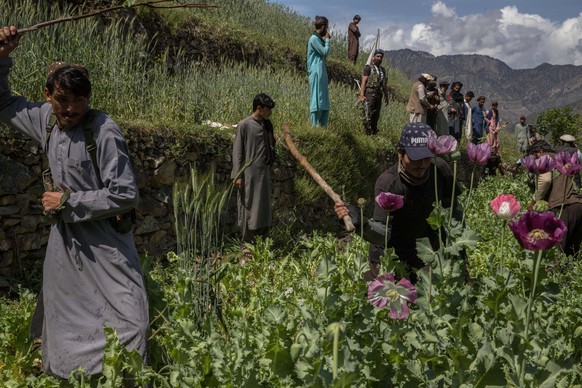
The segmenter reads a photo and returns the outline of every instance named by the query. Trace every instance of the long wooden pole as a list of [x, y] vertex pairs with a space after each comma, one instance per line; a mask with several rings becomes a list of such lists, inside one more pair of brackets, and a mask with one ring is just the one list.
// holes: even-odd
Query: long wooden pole
[[[292, 139], [288, 124], [286, 122], [282, 127], [285, 141], [291, 153], [307, 171], [317, 183], [335, 203], [342, 200], [341, 198], [325, 181], [310, 164], [304, 156], [297, 149]], [[349, 215], [348, 215], [343, 218], [343, 220], [347, 231], [351, 231], [356, 230]]]
[[22, 34], [53, 25], [66, 22], [78, 20], [95, 16], [105, 13], [123, 9], [126, 9], [140, 7], [146, 7], [158, 9], [189, 8], [217, 8], [217, 5], [211, 5], [203, 3], [198, 4], [192, 3], [173, 5], [162, 5], [165, 3], [170, 3], [172, 0], [153, 0], [142, 3], [135, 4], [128, 6], [120, 5], [94, 11], [79, 15], [65, 17], [43, 22], [27, 27], [19, 29], [17, 33]]

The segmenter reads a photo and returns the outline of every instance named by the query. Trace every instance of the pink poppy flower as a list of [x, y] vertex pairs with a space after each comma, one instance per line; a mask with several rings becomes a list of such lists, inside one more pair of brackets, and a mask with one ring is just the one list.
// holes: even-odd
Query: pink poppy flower
[[516, 197], [510, 194], [501, 194], [490, 202], [493, 211], [500, 219], [505, 220], [509, 220], [519, 213], [520, 209], [520, 203], [517, 201]]
[[403, 207], [404, 203], [404, 196], [395, 194], [388, 192], [381, 192], [375, 199], [377, 204], [382, 208], [390, 212], [395, 211]]
[[437, 155], [451, 153], [455, 151], [457, 147], [457, 141], [452, 135], [447, 135], [437, 136], [433, 130], [428, 130], [428, 142], [427, 147], [433, 154]]
[[474, 144], [469, 141], [467, 148], [468, 156], [471, 161], [478, 164], [482, 165], [486, 164], [491, 154], [491, 145], [487, 143]]
[[530, 173], [541, 174], [552, 171], [555, 167], [555, 162], [553, 158], [548, 155], [544, 155], [536, 159], [535, 155], [530, 155], [521, 159], [521, 162]]
[[532, 250], [536, 251], [548, 249], [561, 241], [567, 229], [565, 223], [556, 217], [552, 212], [548, 211], [540, 213], [531, 211], [524, 213], [518, 220], [510, 221], [509, 226], [517, 240], [524, 249]]
[[388, 305], [390, 309], [390, 317], [394, 319], [403, 319], [409, 316], [410, 311], [407, 302], [415, 304], [417, 299], [417, 292], [415, 288], [407, 279], [403, 278], [397, 283], [394, 282], [394, 274], [388, 273], [380, 276], [370, 283], [368, 290], [368, 299], [376, 308], [383, 308]]
[[570, 155], [569, 153], [564, 151], [559, 153], [555, 155], [555, 167], [561, 174], [566, 175], [573, 175], [578, 173], [582, 167], [579, 160], [577, 153]]

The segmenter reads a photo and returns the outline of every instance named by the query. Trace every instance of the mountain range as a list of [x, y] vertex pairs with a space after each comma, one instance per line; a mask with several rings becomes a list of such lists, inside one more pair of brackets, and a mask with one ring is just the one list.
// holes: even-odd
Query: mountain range
[[459, 81], [463, 83], [462, 93], [473, 90], [476, 97], [482, 95], [488, 98], [484, 106], [489, 109], [492, 99], [498, 100], [501, 119], [515, 123], [521, 115], [532, 117], [549, 108], [570, 106], [578, 113], [582, 114], [582, 66], [542, 64], [532, 69], [513, 69], [500, 60], [484, 55], [475, 54], [465, 55], [449, 55], [435, 56], [427, 52], [401, 49], [386, 51], [385, 58], [389, 64], [405, 73], [412, 80], [418, 78], [422, 72], [438, 76], [437, 83], [443, 80], [450, 81]]

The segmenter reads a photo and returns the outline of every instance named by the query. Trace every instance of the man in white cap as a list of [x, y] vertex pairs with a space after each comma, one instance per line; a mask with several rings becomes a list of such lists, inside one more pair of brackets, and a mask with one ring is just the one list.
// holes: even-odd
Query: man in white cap
[[[579, 159], [582, 163], [582, 152], [576, 147], [575, 142], [576, 141], [575, 137], [569, 134], [562, 134], [559, 139], [559, 145], [555, 147], [555, 153], [563, 152], [567, 152], [571, 155], [577, 154]], [[574, 180], [576, 187], [580, 190], [582, 185], [581, 178], [579, 173], [574, 176]]]
[[[415, 271], [425, 265], [416, 252], [416, 240], [425, 237], [429, 239], [433, 248], [437, 249], [439, 244], [438, 233], [430, 227], [427, 220], [433, 209], [433, 204], [436, 200], [435, 193], [435, 179], [438, 179], [438, 199], [444, 208], [450, 208], [453, 196], [453, 175], [445, 160], [437, 157], [428, 149], [428, 132], [432, 130], [426, 123], [409, 123], [403, 128], [399, 144], [397, 148], [398, 163], [389, 168], [377, 179], [375, 186], [375, 196], [385, 192], [404, 196], [404, 204], [402, 208], [389, 213], [388, 226], [388, 246], [393, 248], [399, 260]], [[370, 270], [364, 274], [364, 279], [368, 281], [374, 280], [379, 275], [380, 260], [384, 252], [386, 224], [388, 212], [376, 203], [372, 220], [365, 220], [364, 231], [364, 238], [370, 242], [369, 259]], [[342, 218], [349, 214], [355, 225], [360, 224], [359, 210], [338, 200], [334, 207], [337, 217]], [[458, 197], [460, 190], [456, 185], [454, 199]], [[414, 281], [417, 275], [412, 270], [410, 279]], [[454, 213], [455, 219], [461, 219], [460, 213]], [[438, 166], [435, 172], [434, 163]]]
[[572, 155], [579, 152], [579, 151], [575, 144], [574, 144], [576, 140], [574, 136], [568, 134], [564, 134], [560, 136], [559, 141], [559, 145], [555, 148], [556, 152], [560, 152], [565, 151], [571, 154]]
[[429, 81], [434, 81], [435, 77], [427, 73], [423, 73], [413, 85], [411, 91], [406, 110], [410, 115], [410, 123], [426, 123], [427, 109], [433, 109], [434, 107], [427, 99], [427, 93], [426, 89]]

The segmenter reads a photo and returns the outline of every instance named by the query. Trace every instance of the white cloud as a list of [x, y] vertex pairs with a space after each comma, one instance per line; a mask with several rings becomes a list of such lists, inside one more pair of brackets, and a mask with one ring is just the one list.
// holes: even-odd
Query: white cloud
[[456, 16], [455, 9], [447, 6], [444, 2], [440, 1], [438, 1], [432, 5], [431, 9], [433, 16], [438, 17], [436, 16], [441, 16], [451, 18]]
[[[569, 64], [582, 65], [582, 12], [558, 25], [539, 15], [522, 13], [514, 6], [506, 6], [500, 9], [462, 16], [458, 16], [454, 8], [447, 6], [445, 2], [438, 0], [431, 6], [432, 16], [429, 20], [410, 26], [389, 25], [381, 29], [381, 48], [388, 49], [409, 48], [415, 50], [427, 51], [435, 55], [458, 54], [484, 54], [500, 59], [513, 68], [525, 68], [534, 67], [543, 62], [555, 64]], [[365, 44], [371, 42], [371, 36], [364, 40]]]

